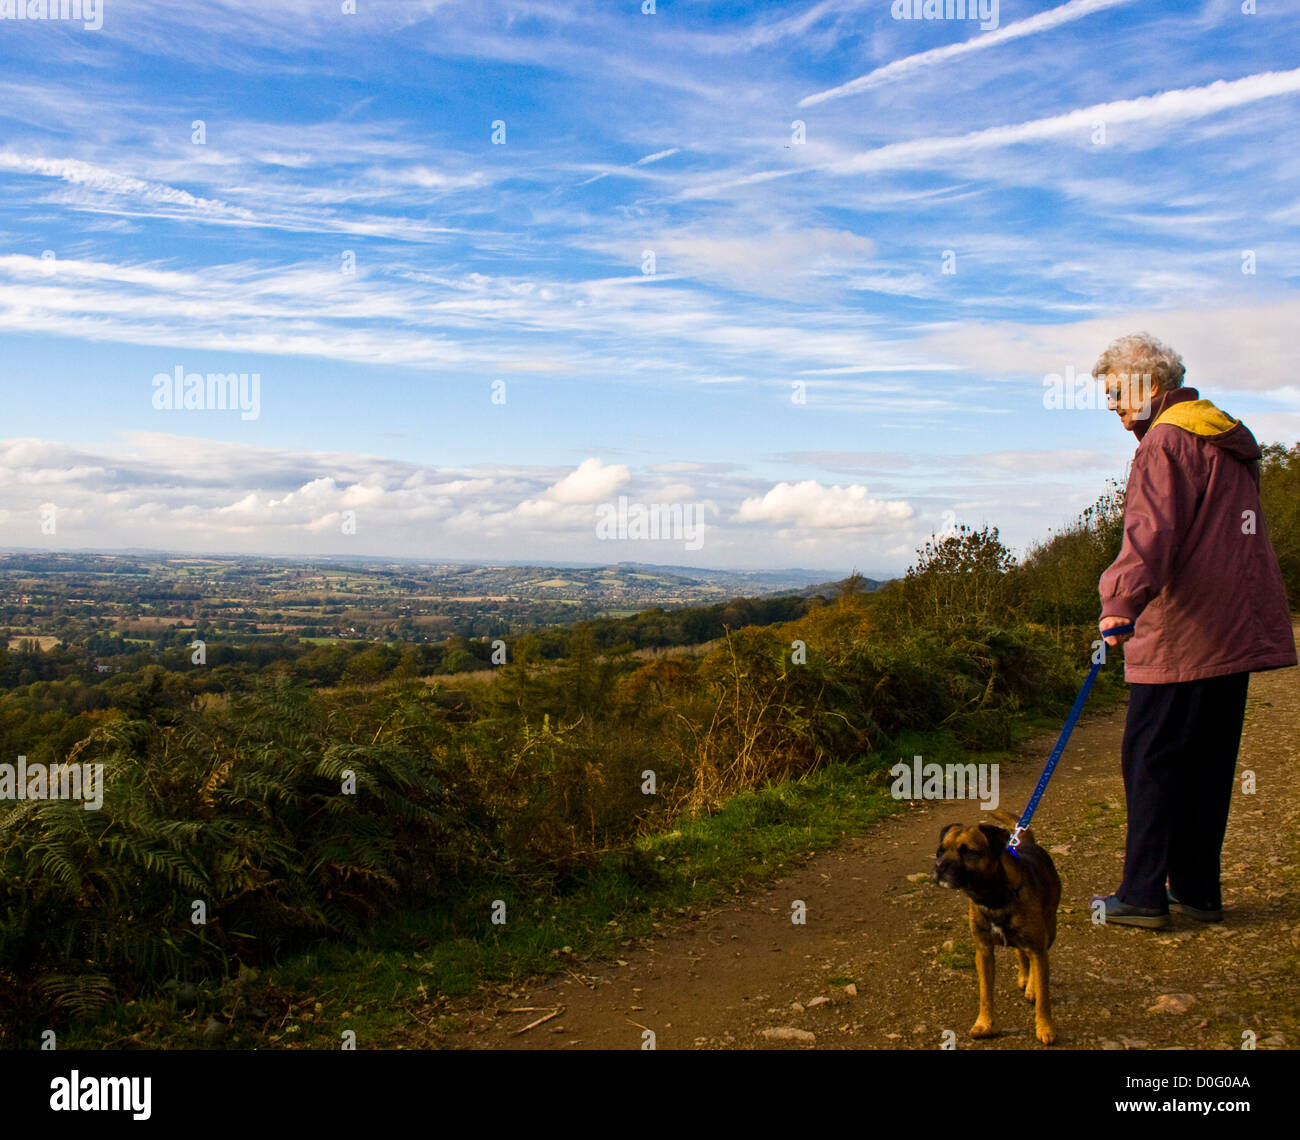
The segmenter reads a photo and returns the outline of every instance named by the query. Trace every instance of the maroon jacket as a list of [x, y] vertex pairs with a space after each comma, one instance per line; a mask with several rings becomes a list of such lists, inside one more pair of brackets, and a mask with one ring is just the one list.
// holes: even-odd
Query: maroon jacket
[[1125, 681], [1142, 684], [1173, 683], [1297, 665], [1297, 654], [1283, 581], [1262, 514], [1258, 488], [1261, 451], [1251, 432], [1188, 387], [1157, 395], [1148, 418], [1133, 427], [1139, 443], [1127, 481], [1122, 551], [1099, 581], [1102, 615], [1136, 619], [1135, 635], [1125, 643]]

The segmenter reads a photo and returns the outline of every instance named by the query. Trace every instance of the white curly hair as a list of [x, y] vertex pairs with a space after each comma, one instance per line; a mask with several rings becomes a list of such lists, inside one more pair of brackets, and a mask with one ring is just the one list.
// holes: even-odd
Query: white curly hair
[[1182, 387], [1185, 371], [1183, 360], [1176, 351], [1148, 333], [1142, 332], [1118, 338], [1106, 348], [1092, 370], [1092, 375], [1098, 378], [1119, 373], [1148, 376], [1157, 391], [1163, 392]]

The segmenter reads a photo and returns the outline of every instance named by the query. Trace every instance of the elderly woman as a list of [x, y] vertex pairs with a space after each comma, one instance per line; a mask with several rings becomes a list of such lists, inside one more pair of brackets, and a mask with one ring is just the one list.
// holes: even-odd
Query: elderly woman
[[1117, 339], [1099, 358], [1092, 375], [1105, 379], [1111, 407], [1139, 441], [1127, 483], [1121, 552], [1100, 579], [1101, 630], [1136, 622], [1134, 634], [1104, 638], [1109, 646], [1125, 642], [1125, 678], [1131, 688], [1121, 755], [1128, 815], [1123, 882], [1113, 896], [1102, 898], [1107, 922], [1153, 928], [1169, 926], [1171, 909], [1204, 922], [1221, 921], [1220, 855], [1229, 811], [1250, 672], [1296, 665], [1297, 657], [1283, 581], [1261, 511], [1259, 493], [1259, 448], [1250, 430], [1183, 385], [1184, 365], [1177, 352], [1146, 334]]

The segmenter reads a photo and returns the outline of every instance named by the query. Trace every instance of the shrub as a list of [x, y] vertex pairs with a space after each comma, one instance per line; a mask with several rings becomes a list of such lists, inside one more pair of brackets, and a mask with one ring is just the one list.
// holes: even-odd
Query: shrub
[[881, 610], [895, 631], [916, 627], [944, 633], [972, 617], [1005, 621], [1011, 617], [1007, 591], [1007, 577], [1015, 560], [999, 539], [997, 528], [984, 527], [978, 531], [962, 524], [953, 534], [932, 538], [917, 552], [918, 558], [898, 587], [881, 596]]
[[[354, 720], [307, 690], [280, 682], [217, 712], [184, 714], [169, 726], [118, 716], [95, 729], [68, 757], [68, 762], [104, 764], [104, 801], [96, 812], [73, 800], [21, 800], [0, 807], [0, 963], [0, 1008], [32, 1008], [33, 985], [56, 1003], [81, 1012], [142, 978], [230, 969], [233, 963], [266, 960], [282, 947], [322, 934], [358, 934], [364, 923], [403, 903], [428, 896], [474, 847], [445, 784], [452, 763], [446, 732], [414, 691], [387, 696]], [[206, 924], [191, 922], [196, 899], [207, 908]], [[350, 772], [356, 794], [342, 792]]]
[[1291, 608], [1300, 610], [1300, 443], [1294, 444], [1288, 449], [1280, 443], [1264, 444], [1260, 472], [1260, 489], [1262, 510], [1272, 544], [1279, 561]]
[[1100, 614], [1099, 577], [1119, 554], [1123, 535], [1124, 486], [1112, 479], [1109, 490], [1078, 516], [1074, 522], [1044, 542], [1034, 545], [1008, 581], [1010, 598], [1024, 620], [1049, 626], [1060, 640], [1071, 626], [1095, 626]]

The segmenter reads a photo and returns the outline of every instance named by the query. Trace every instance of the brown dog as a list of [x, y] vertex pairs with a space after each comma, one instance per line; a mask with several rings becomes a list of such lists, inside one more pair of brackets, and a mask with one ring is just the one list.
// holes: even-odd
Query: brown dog
[[[1055, 938], [1057, 912], [1061, 891], [1060, 879], [1049, 854], [1037, 845], [1030, 830], [1022, 832], [1016, 856], [1008, 850], [1009, 830], [988, 824], [969, 827], [954, 823], [942, 828], [933, 877], [939, 885], [963, 890], [969, 897], [970, 928], [977, 944], [976, 963], [979, 980], [979, 1015], [969, 1035], [979, 1038], [994, 1035], [994, 944], [1014, 947], [1018, 962], [1018, 984], [1035, 1004], [1036, 1036], [1043, 1044], [1053, 1044], [1056, 1036], [1050, 1009], [1048, 951]], [[1004, 813], [990, 813], [1014, 829], [1016, 821]]]

